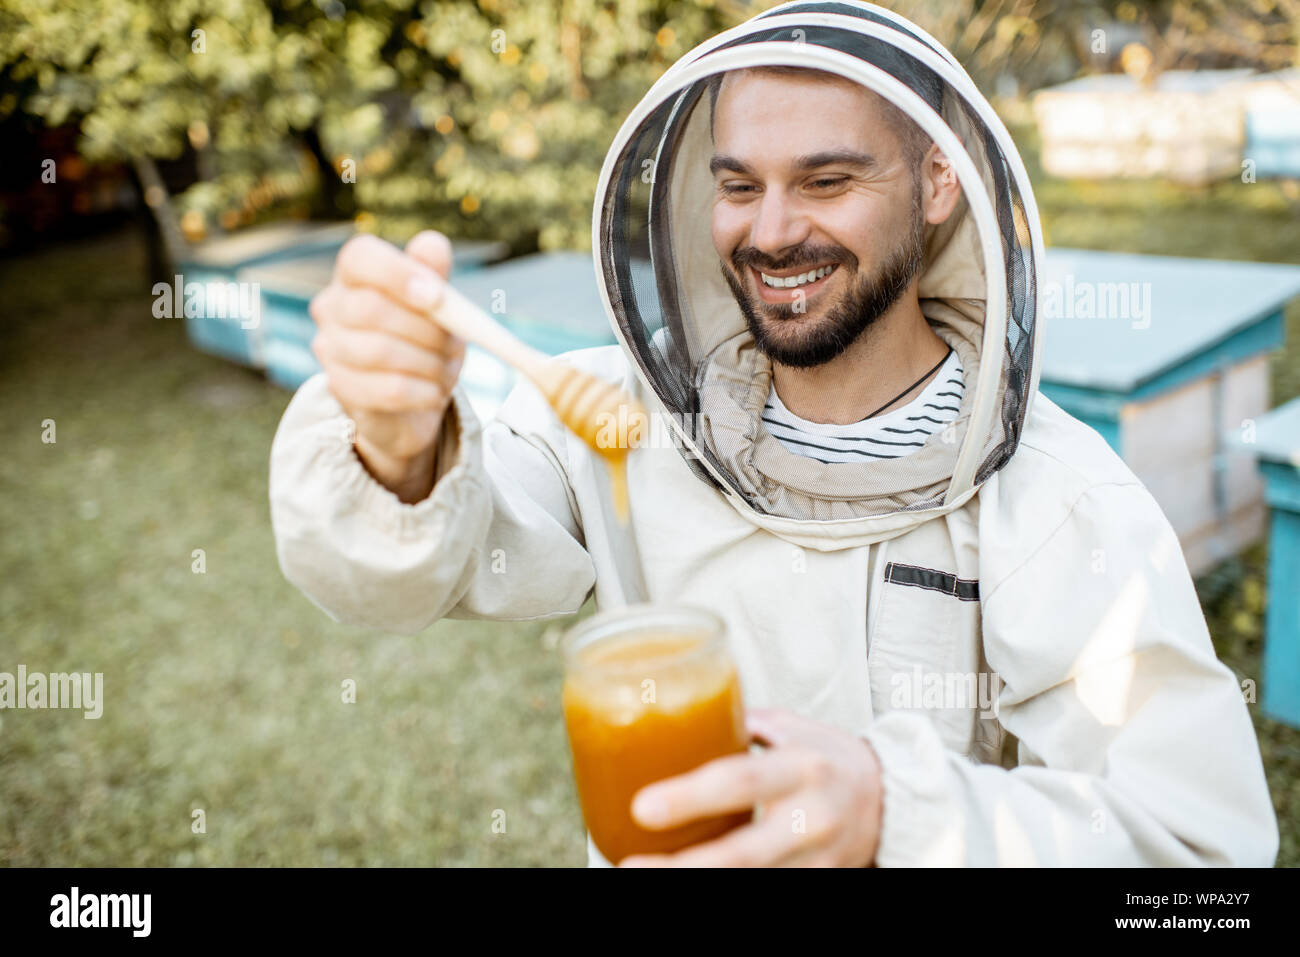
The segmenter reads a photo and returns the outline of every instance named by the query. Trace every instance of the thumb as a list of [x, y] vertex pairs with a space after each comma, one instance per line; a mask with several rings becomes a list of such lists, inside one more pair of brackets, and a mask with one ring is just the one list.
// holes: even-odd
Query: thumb
[[413, 237], [405, 247], [406, 254], [436, 271], [445, 279], [449, 278], [452, 266], [452, 248], [450, 240], [442, 233], [432, 230], [424, 230]]

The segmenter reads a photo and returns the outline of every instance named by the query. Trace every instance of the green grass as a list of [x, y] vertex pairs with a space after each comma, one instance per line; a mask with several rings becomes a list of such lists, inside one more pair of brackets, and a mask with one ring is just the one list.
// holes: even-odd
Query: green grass
[[[141, 246], [124, 233], [0, 263], [0, 444], [0, 496], [0, 670], [104, 672], [106, 705], [98, 722], [67, 711], [0, 712], [0, 865], [584, 864], [586, 852], [558, 703], [559, 669], [553, 642], [563, 624], [442, 622], [415, 638], [336, 626], [281, 578], [266, 509], [269, 442], [289, 397], [252, 373], [193, 352], [179, 322], [152, 319]], [[1277, 185], [1265, 183], [1189, 191], [1158, 183], [1077, 184], [1048, 181], [1034, 168], [1049, 238], [1054, 244], [1227, 258], [1300, 261], [1300, 218]], [[1220, 654], [1241, 676], [1258, 678], [1265, 552], [1261, 544], [1198, 583]], [[1300, 732], [1263, 718], [1252, 708], [1284, 839], [1279, 864], [1300, 864]], [[1300, 310], [1292, 308], [1288, 349], [1274, 360], [1275, 399], [1300, 395]], [[44, 419], [56, 421], [57, 443], [40, 442]], [[207, 572], [193, 574], [191, 553], [204, 548]], [[341, 683], [357, 682], [356, 704], [341, 701]], [[206, 834], [190, 830], [195, 808], [206, 813]], [[505, 834], [492, 829], [497, 811], [505, 812]]]
[[[289, 396], [248, 371], [199, 355], [187, 346], [181, 323], [152, 319], [141, 251], [131, 236], [117, 236], [0, 264], [4, 298], [0, 493], [5, 504], [0, 553], [0, 670], [103, 672], [106, 704], [98, 721], [60, 710], [0, 712], [0, 863], [14, 865], [585, 864], [585, 848], [559, 708], [554, 625], [441, 622], [416, 639], [334, 625], [281, 577], [276, 561], [267, 507], [267, 461], [272, 435]], [[357, 683], [356, 704], [343, 704], [341, 686], [348, 677]], [[40, 442], [44, 419], [56, 421], [56, 444]], [[206, 834], [190, 830], [196, 807], [206, 812]], [[196, 548], [205, 550], [206, 573], [190, 570]], [[505, 833], [491, 827], [497, 810], [505, 811]]]

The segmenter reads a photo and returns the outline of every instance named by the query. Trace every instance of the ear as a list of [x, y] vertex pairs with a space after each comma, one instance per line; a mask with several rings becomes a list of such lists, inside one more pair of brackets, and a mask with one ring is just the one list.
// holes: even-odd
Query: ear
[[957, 205], [962, 191], [953, 165], [937, 146], [932, 143], [921, 164], [922, 191], [926, 222], [935, 225], [943, 223], [950, 217]]

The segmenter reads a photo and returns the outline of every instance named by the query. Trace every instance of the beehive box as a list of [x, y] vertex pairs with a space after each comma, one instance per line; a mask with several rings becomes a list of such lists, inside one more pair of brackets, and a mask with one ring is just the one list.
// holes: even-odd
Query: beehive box
[[1232, 87], [1240, 99], [1245, 118], [1245, 141], [1242, 159], [1251, 161], [1256, 178], [1277, 177], [1300, 178], [1300, 67], [1245, 79]]
[[183, 310], [188, 338], [194, 346], [207, 353], [257, 368], [264, 367], [265, 330], [260, 315], [246, 315], [244, 304], [257, 304], [255, 291], [238, 288], [238, 273], [249, 266], [312, 253], [333, 254], [354, 230], [350, 223], [327, 224], [300, 222], [282, 222], [246, 229], [230, 235], [215, 238], [189, 248], [177, 266], [181, 295], [193, 301], [197, 308]]
[[1229, 435], [1230, 442], [1256, 457], [1265, 482], [1266, 501], [1270, 510], [1269, 533], [1268, 590], [1263, 661], [1262, 709], [1270, 716], [1300, 728], [1300, 397], [1259, 417], [1249, 428]]
[[1199, 574], [1263, 534], [1265, 518], [1263, 487], [1250, 454], [1226, 444], [1223, 434], [1261, 416], [1268, 408], [1269, 352], [1283, 343], [1285, 305], [1300, 292], [1300, 267], [1107, 253], [1053, 248], [1046, 251], [1042, 281], [1045, 335], [1040, 390], [1103, 435], [1149, 489], [1178, 535], [1193, 574]]
[[1033, 109], [1041, 141], [1042, 168], [1055, 177], [1091, 179], [1164, 176], [1187, 184], [1202, 184], [1240, 173], [1246, 131], [1238, 84], [1253, 74], [1251, 69], [1164, 72], [1148, 87], [1126, 74], [1107, 74], [1084, 77], [1038, 91], [1033, 97]]

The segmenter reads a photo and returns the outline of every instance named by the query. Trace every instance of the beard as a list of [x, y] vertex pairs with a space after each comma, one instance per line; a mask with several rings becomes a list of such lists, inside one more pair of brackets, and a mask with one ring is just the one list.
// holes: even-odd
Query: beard
[[[839, 356], [896, 303], [923, 265], [925, 228], [918, 182], [914, 191], [909, 233], [872, 275], [859, 275], [859, 259], [845, 247], [801, 245], [779, 259], [772, 259], [752, 247], [740, 247], [731, 257], [732, 269], [722, 262], [722, 273], [743, 314], [756, 346], [774, 362], [801, 369], [825, 364]], [[850, 288], [829, 306], [823, 318], [792, 334], [782, 327], [801, 313], [800, 303], [770, 304], [750, 295], [738, 277], [749, 267], [777, 271], [835, 263], [847, 273]]]

